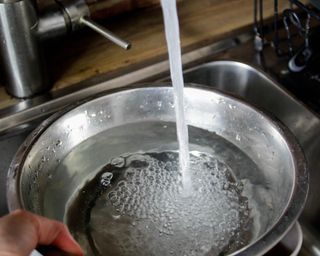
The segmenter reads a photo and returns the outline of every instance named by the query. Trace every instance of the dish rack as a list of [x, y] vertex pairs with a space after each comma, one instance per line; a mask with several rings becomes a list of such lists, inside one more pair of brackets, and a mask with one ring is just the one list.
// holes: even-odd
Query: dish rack
[[269, 44], [273, 49], [278, 57], [288, 59], [288, 67], [290, 71], [297, 73], [308, 70], [320, 75], [320, 28], [319, 24], [320, 20], [320, 0], [311, 0], [309, 4], [305, 4], [298, 0], [288, 0], [288, 8], [280, 11], [278, 0], [274, 0], [274, 15], [272, 25], [268, 27], [264, 25], [263, 10], [263, 0], [254, 0], [254, 31], [255, 35], [254, 40], [254, 47], [257, 52], [263, 52], [264, 48]]

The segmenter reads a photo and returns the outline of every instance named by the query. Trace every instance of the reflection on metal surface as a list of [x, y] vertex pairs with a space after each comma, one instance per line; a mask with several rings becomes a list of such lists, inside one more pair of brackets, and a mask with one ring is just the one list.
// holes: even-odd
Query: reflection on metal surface
[[[22, 102], [13, 107], [0, 111], [0, 116], [1, 120], [0, 127], [0, 134], [9, 129], [16, 126], [53, 113], [57, 111], [65, 106], [93, 95], [99, 93], [116, 88], [127, 86], [142, 81], [149, 81], [154, 77], [158, 77], [168, 73], [169, 69], [168, 61], [164, 61], [157, 63], [138, 70], [133, 71], [118, 77], [89, 86], [85, 85], [85, 88], [58, 97], [50, 96], [43, 96], [27, 101], [29, 106], [21, 106], [26, 104]], [[236, 38], [227, 40], [205, 47], [196, 50], [185, 54], [181, 57], [184, 65], [189, 65], [202, 59], [235, 46], [242, 42], [246, 42], [251, 38], [251, 34], [245, 34]], [[45, 112], [40, 110], [45, 108]]]
[[1, 57], [3, 62], [4, 74], [6, 78], [6, 88], [9, 93], [18, 97], [27, 97], [36, 93], [43, 92], [47, 87], [47, 79], [44, 65], [41, 61], [43, 57], [42, 54], [35, 30], [37, 23], [37, 15], [32, 2], [28, 0], [23, 0], [23, 1], [4, 3], [0, 3], [0, 34], [1, 46], [0, 44]]
[[295, 256], [300, 255], [299, 252], [300, 252], [303, 240], [303, 235], [301, 227], [299, 223], [300, 222], [296, 222], [290, 230], [281, 241], [278, 245], [271, 249], [265, 256], [273, 256], [277, 255], [286, 256]]
[[[167, 84], [161, 87], [151, 84], [145, 87], [123, 90], [98, 97], [60, 115], [52, 117], [38, 128], [35, 136], [30, 136], [19, 151], [13, 161], [8, 176], [8, 201], [10, 210], [23, 206], [28, 210], [42, 215], [60, 220], [64, 219], [71, 198], [88, 177], [92, 178], [104, 163], [108, 163], [113, 158], [132, 152], [149, 152], [153, 149], [164, 151], [176, 149], [175, 112], [173, 106], [173, 88]], [[291, 227], [301, 212], [308, 192], [308, 176], [306, 170], [305, 159], [295, 139], [287, 129], [263, 113], [238, 99], [209, 89], [191, 85], [186, 87], [184, 93], [187, 107], [186, 114], [187, 122], [190, 126], [190, 140], [195, 140], [189, 144], [196, 147], [199, 151], [214, 154], [231, 168], [236, 179], [242, 182], [249, 201], [255, 205], [259, 220], [257, 234], [253, 241], [248, 241], [245, 247], [241, 247], [236, 255], [261, 255], [274, 246]], [[235, 153], [240, 150], [242, 155], [250, 158], [250, 164]], [[68, 159], [72, 162], [70, 166], [57, 160]], [[211, 133], [205, 136], [199, 130]], [[163, 128], [163, 123], [168, 124], [168, 128]], [[211, 121], [215, 113], [215, 122]], [[82, 117], [82, 122], [75, 122]], [[233, 145], [224, 146], [226, 142]], [[253, 184], [246, 188], [248, 182]], [[94, 136], [96, 140], [90, 141]], [[198, 145], [195, 138], [199, 139]], [[157, 102], [161, 102], [161, 108]]]
[[[185, 82], [194, 82], [209, 85], [234, 94], [266, 110], [271, 113], [285, 124], [294, 134], [300, 143], [308, 160], [308, 165], [310, 173], [310, 191], [307, 203], [304, 210], [301, 221], [302, 225], [306, 224], [309, 226], [316, 226], [317, 235], [320, 231], [319, 217], [320, 211], [320, 204], [318, 198], [320, 191], [318, 183], [320, 179], [320, 173], [319, 171], [320, 161], [319, 157], [320, 153], [320, 118], [309, 110], [275, 82], [266, 75], [247, 65], [242, 63], [225, 61], [206, 64], [191, 70], [185, 74]], [[245, 80], [245, 84], [240, 82]]]
[[95, 22], [89, 18], [87, 17], [81, 17], [80, 19], [80, 23], [90, 28], [104, 37], [108, 39], [119, 46], [126, 50], [130, 49], [131, 47], [131, 43], [120, 38], [116, 35], [107, 29], [100, 25]]
[[303, 226], [303, 236], [304, 234], [303, 241], [303, 245], [301, 251], [299, 255], [302, 256], [320, 256], [320, 247], [319, 236], [317, 235], [318, 231], [315, 231], [312, 227], [308, 226]]
[[[311, 190], [306, 209], [303, 214], [302, 225], [304, 227], [304, 233], [309, 230], [305, 224], [316, 225], [317, 230], [310, 231], [314, 237], [319, 237], [319, 224], [318, 219], [320, 206], [316, 196], [320, 193], [318, 183], [320, 179], [320, 173], [317, 171], [320, 164], [319, 154], [320, 156], [320, 121], [318, 116], [312, 112], [266, 75], [254, 68], [245, 64], [237, 62], [228, 61], [226, 62], [213, 62], [188, 71], [185, 77], [187, 82], [193, 82], [205, 84], [236, 95], [256, 105], [265, 109], [287, 125], [297, 138], [301, 145], [308, 160], [311, 178]], [[73, 94], [63, 96], [44, 103], [32, 103], [27, 106], [18, 105], [20, 112], [2, 111], [0, 115], [3, 119], [1, 120], [0, 127], [1, 131], [9, 130], [18, 125], [37, 118], [42, 118], [67, 104], [105, 90], [105, 88], [113, 88], [126, 85], [128, 81], [135, 82], [140, 81], [160, 75], [166, 74], [168, 67], [166, 62], [164, 62], [145, 69], [129, 73], [123, 77], [112, 79], [106, 82], [100, 83], [92, 87], [86, 88]], [[18, 145], [23, 141], [24, 135], [19, 139], [15, 139], [16, 143], [6, 142], [8, 139], [2, 138], [0, 142], [0, 146], [2, 149], [5, 142], [13, 148], [12, 153], [2, 152], [1, 155], [0, 169], [5, 171]], [[193, 52], [193, 54], [185, 55], [185, 63], [191, 63], [206, 56], [210, 53], [214, 53], [217, 48], [211, 47], [203, 48], [203, 52]], [[302, 252], [307, 251], [307, 253], [301, 255], [319, 255], [319, 247], [305, 239]], [[0, 187], [4, 189], [5, 176], [0, 179]], [[0, 198], [0, 202], [2, 201], [0, 214], [7, 211], [3, 207], [3, 198]], [[45, 113], [40, 110], [44, 108], [46, 111]], [[1, 195], [5, 195], [2, 191]]]
[[[220, 61], [206, 64], [186, 72], [185, 77], [185, 81], [198, 83], [216, 87], [220, 89], [237, 95], [249, 102], [261, 107], [271, 113], [284, 123], [294, 134], [302, 146], [307, 157], [311, 174], [311, 190], [308, 202], [304, 214], [307, 220], [313, 219], [316, 224], [320, 211], [320, 205], [318, 202], [317, 196], [320, 192], [317, 184], [320, 179], [320, 174], [317, 170], [319, 165], [320, 143], [320, 121], [317, 115], [310, 112], [306, 107], [295, 100], [288, 92], [284, 90], [266, 75], [247, 65], [242, 63], [226, 61]], [[245, 81], [245, 83], [240, 82]]]

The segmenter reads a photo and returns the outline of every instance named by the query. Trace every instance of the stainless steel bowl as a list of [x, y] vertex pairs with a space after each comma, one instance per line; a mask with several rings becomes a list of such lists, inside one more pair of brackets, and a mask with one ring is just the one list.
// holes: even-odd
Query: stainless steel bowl
[[[177, 149], [174, 129], [168, 129], [164, 132], [161, 125], [150, 125], [155, 123], [160, 124], [175, 124], [172, 89], [166, 85], [141, 87], [111, 92], [106, 95], [101, 95], [77, 106], [69, 108], [62, 112], [54, 115], [44, 122], [32, 133], [21, 147], [14, 159], [9, 170], [7, 185], [7, 197], [9, 209], [23, 208], [54, 219], [63, 220], [70, 201], [87, 180], [101, 170], [102, 163], [99, 159], [104, 159], [104, 164], [116, 157], [130, 152]], [[258, 184], [264, 188], [258, 191], [252, 191], [257, 202], [256, 207], [259, 212], [259, 229], [253, 240], [230, 255], [263, 255], [282, 238], [295, 222], [303, 208], [307, 196], [308, 186], [308, 177], [304, 156], [295, 139], [285, 127], [259, 110], [236, 98], [201, 86], [189, 85], [185, 90], [186, 114], [187, 121], [190, 127], [200, 128], [224, 139], [243, 152], [257, 168], [238, 168], [241, 164], [224, 151], [219, 159], [232, 167], [233, 174], [237, 180], [249, 180], [253, 185]], [[74, 149], [82, 143], [102, 133], [101, 140], [106, 141], [109, 147], [99, 150], [99, 140], [84, 147], [74, 153]], [[208, 137], [199, 140], [210, 154], [213, 149]], [[74, 164], [70, 167], [61, 167], [61, 162], [70, 155]], [[123, 129], [132, 124], [143, 124], [146, 130], [139, 128]], [[197, 147], [191, 131], [191, 147]]]

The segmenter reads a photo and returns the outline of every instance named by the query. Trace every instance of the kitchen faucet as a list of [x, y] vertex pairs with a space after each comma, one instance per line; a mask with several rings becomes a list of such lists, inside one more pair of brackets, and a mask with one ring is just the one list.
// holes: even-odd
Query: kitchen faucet
[[121, 39], [110, 31], [99, 25], [90, 19], [90, 10], [85, 0], [69, 0], [65, 1], [55, 0], [55, 4], [49, 7], [41, 13], [38, 12], [37, 5], [35, 0], [0, 0], [0, 50], [6, 81], [5, 87], [10, 95], [20, 98], [25, 98], [30, 97], [45, 91], [50, 87], [50, 82], [48, 78], [48, 71], [45, 66], [44, 57], [41, 47], [42, 41], [58, 37], [75, 31], [84, 26], [89, 27], [115, 43], [125, 49], [130, 49], [130, 43]]

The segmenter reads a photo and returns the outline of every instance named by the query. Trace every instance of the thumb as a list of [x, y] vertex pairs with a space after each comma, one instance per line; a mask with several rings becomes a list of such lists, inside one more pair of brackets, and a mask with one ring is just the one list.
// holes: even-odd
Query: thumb
[[60, 222], [52, 220], [22, 210], [18, 210], [4, 217], [0, 218], [0, 255], [13, 256], [27, 256], [39, 245], [50, 245], [68, 253], [74, 255], [83, 255], [83, 251], [70, 234], [66, 226]]

